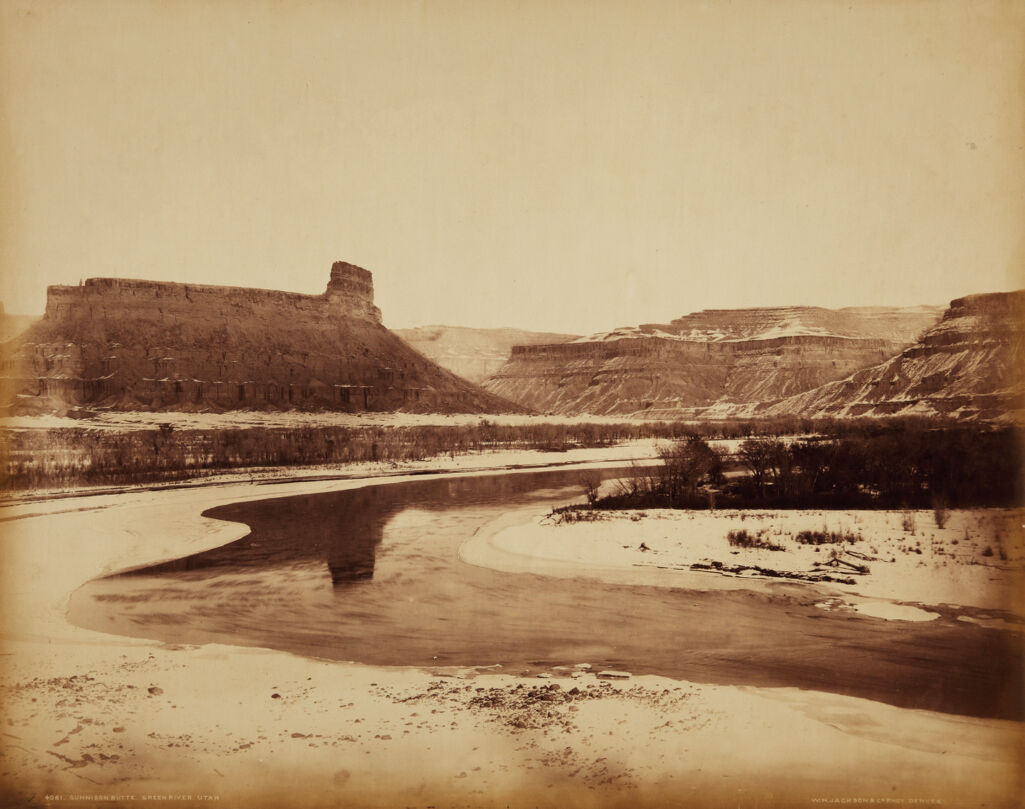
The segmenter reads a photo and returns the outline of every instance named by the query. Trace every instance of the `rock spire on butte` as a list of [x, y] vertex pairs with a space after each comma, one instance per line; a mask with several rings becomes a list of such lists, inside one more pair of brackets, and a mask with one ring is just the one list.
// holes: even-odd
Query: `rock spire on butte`
[[45, 317], [6, 345], [0, 375], [0, 399], [9, 412], [69, 412], [77, 408], [127, 410], [317, 409], [350, 411], [505, 412], [519, 408], [464, 381], [420, 355], [382, 325], [380, 310], [375, 306], [372, 273], [351, 263], [335, 262], [324, 294], [310, 295], [280, 291], [110, 278], [89, 279], [79, 286], [50, 286]]
[[372, 273], [364, 268], [342, 261], [335, 261], [332, 266], [330, 277], [325, 294], [330, 300], [342, 302], [343, 307], [347, 307], [359, 316], [365, 316], [381, 323], [381, 312], [374, 304], [374, 290]]

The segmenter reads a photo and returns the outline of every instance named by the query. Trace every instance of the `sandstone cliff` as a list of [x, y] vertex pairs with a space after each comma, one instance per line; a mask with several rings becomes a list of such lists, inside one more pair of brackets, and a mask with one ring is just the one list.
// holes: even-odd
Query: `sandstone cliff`
[[878, 416], [900, 414], [948, 415], [963, 418], [1025, 420], [1025, 289], [1013, 292], [976, 295], [953, 300], [940, 321], [895, 357], [839, 380], [775, 403], [748, 411], [755, 415], [798, 414], [812, 416]]
[[77, 407], [135, 410], [277, 409], [390, 410], [449, 412], [506, 412], [516, 407], [462, 380], [423, 357], [381, 325], [381, 314], [373, 302], [373, 280], [368, 270], [337, 261], [324, 294], [308, 295], [275, 291], [104, 278], [90, 279], [78, 287], [50, 287], [44, 318], [4, 346], [0, 395], [7, 409], [19, 412], [64, 412]]
[[577, 335], [535, 332], [509, 328], [482, 329], [446, 326], [425, 326], [415, 328], [394, 330], [396, 334], [427, 357], [445, 368], [474, 383], [481, 383], [499, 370], [509, 358], [513, 346], [562, 343], [576, 339]]
[[560, 345], [515, 346], [509, 362], [484, 383], [484, 388], [538, 411], [562, 414], [616, 414], [663, 418], [696, 417], [709, 407], [771, 401], [811, 389], [892, 357], [940, 317], [939, 307], [823, 309], [809, 306], [738, 310], [704, 310], [664, 324], [648, 324], [616, 330]]

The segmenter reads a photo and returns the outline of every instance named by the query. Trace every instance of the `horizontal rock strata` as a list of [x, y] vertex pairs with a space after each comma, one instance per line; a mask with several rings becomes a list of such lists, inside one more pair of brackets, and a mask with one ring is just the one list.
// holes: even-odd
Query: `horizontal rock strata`
[[0, 395], [9, 412], [65, 412], [83, 407], [126, 410], [325, 409], [350, 411], [391, 410], [459, 412], [504, 412], [515, 407], [451, 374], [417, 353], [381, 324], [381, 313], [374, 304], [372, 273], [353, 265], [337, 261], [324, 294], [308, 295], [277, 291], [106, 278], [90, 279], [78, 287], [49, 287], [45, 317], [3, 348]]
[[943, 415], [991, 420], [1004, 419], [1025, 420], [1025, 289], [1013, 292], [975, 295], [953, 300], [940, 321], [911, 345], [887, 361], [799, 395], [748, 412], [758, 415], [798, 414], [812, 416], [880, 416], [902, 414]]
[[773, 401], [817, 387], [892, 357], [938, 319], [940, 312], [934, 307], [845, 309], [836, 311], [809, 307], [789, 307], [772, 309], [705, 310], [662, 325], [646, 324], [561, 344], [514, 347], [509, 362], [483, 384], [486, 389], [539, 411], [563, 414], [615, 414], [667, 418], [694, 416], [709, 407]]

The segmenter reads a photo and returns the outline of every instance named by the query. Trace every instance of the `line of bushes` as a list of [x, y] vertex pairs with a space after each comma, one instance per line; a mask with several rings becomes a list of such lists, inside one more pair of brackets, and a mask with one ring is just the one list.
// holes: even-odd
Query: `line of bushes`
[[233, 469], [414, 461], [445, 455], [453, 456], [486, 450], [517, 447], [550, 450], [602, 446], [623, 440], [622, 431], [615, 426], [596, 431], [591, 425], [527, 425], [520, 430], [484, 422], [468, 426], [332, 427], [205, 429], [177, 430], [168, 425], [158, 429], [119, 431], [84, 428], [10, 431], [4, 434], [5, 486], [10, 489], [87, 485], [141, 483], [206, 475]]
[[639, 471], [621, 484], [618, 491], [593, 503], [596, 508], [668, 507], [673, 508], [932, 508], [941, 520], [949, 507], [1018, 506], [1025, 502], [1025, 433], [1018, 427], [893, 425], [887, 430], [874, 423], [858, 430], [849, 427], [841, 437], [814, 436], [787, 441], [771, 438], [754, 438], [743, 441], [734, 455], [723, 455], [697, 434], [662, 447], [660, 465]]
[[[674, 448], [688, 436], [711, 440], [746, 436], [815, 435], [837, 430], [872, 434], [896, 430], [935, 428], [935, 419], [897, 417], [851, 424], [829, 419], [736, 420], [695, 424], [686, 422], [546, 423], [500, 424], [483, 418], [467, 425], [258, 427], [225, 429], [175, 429], [170, 423], [154, 429], [120, 431], [87, 427], [7, 430], [0, 432], [0, 472], [4, 488], [15, 490], [86, 485], [119, 485], [181, 479], [252, 467], [287, 467], [330, 464], [343, 465], [370, 461], [399, 462], [509, 448], [563, 451], [573, 448], [610, 446], [629, 440], [652, 438], [669, 440]], [[689, 498], [699, 504], [705, 498], [680, 481], [673, 496], [680, 503]]]

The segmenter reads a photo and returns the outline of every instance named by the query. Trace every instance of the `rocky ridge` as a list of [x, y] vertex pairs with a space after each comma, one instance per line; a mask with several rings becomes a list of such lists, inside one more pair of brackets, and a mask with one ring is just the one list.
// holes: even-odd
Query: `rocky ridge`
[[539, 411], [560, 414], [610, 414], [656, 418], [698, 417], [707, 409], [773, 401], [814, 388], [890, 358], [912, 342], [918, 334], [935, 323], [941, 312], [939, 307], [822, 309], [817, 307], [780, 307], [737, 310], [704, 310], [677, 319], [668, 324], [648, 324], [616, 330], [565, 344], [514, 347], [509, 362], [483, 384], [485, 389]]
[[880, 416], [903, 414], [942, 415], [961, 418], [993, 420], [1008, 419], [1025, 420], [1025, 289], [1012, 292], [973, 295], [953, 300], [940, 321], [904, 350], [886, 361], [833, 382], [771, 404], [747, 409], [749, 415]]
[[610, 340], [651, 337], [693, 342], [726, 342], [749, 341], [801, 336], [839, 337], [851, 339], [874, 338], [907, 344], [940, 316], [943, 307], [929, 306], [905, 307], [850, 307], [838, 309], [804, 306], [739, 309], [707, 309], [685, 315], [666, 324], [646, 324], [620, 328], [575, 340], [579, 343], [606, 342]]
[[0, 362], [0, 400], [10, 412], [73, 412], [78, 408], [124, 410], [228, 410], [232, 409], [451, 412], [509, 412], [517, 407], [464, 381], [421, 356], [381, 324], [381, 311], [374, 305], [372, 273], [348, 263], [335, 262], [325, 293], [312, 295], [254, 289], [106, 278], [89, 279], [79, 286], [50, 286], [44, 318], [4, 345]]

